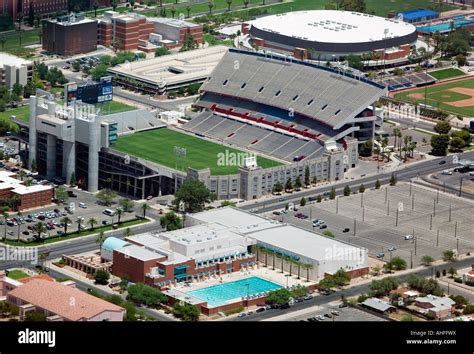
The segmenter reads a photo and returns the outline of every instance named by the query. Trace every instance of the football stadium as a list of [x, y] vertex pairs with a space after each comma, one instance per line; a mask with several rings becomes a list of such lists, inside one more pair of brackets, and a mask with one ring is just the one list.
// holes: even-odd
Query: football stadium
[[299, 11], [263, 17], [243, 26], [243, 32], [249, 34], [255, 44], [261, 47], [277, 49], [295, 54], [295, 57], [301, 57], [301, 50], [306, 52], [305, 56], [315, 56], [321, 60], [333, 60], [351, 54], [359, 54], [375, 52], [383, 53], [386, 60], [390, 60], [404, 58], [410, 54], [410, 48], [417, 40], [416, 27], [408, 23], [395, 19], [390, 19], [368, 14], [347, 11], [325, 10], [316, 10], [314, 11]]
[[[155, 114], [144, 109], [105, 116], [89, 114], [87, 110], [74, 112], [41, 98], [30, 100], [30, 123], [22, 123], [21, 138], [30, 144], [40, 173], [61, 176], [67, 181], [74, 172], [80, 186], [92, 192], [102, 188], [111, 188], [123, 194], [138, 198], [170, 194], [174, 193], [185, 179], [199, 179], [220, 199], [254, 199], [272, 193], [275, 184], [305, 178], [305, 172], [309, 169], [311, 181], [332, 181], [344, 178], [344, 173], [358, 164], [358, 144], [374, 137], [375, 128], [383, 121], [375, 115], [375, 103], [388, 92], [384, 86], [362, 77], [274, 53], [268, 54], [229, 49], [224, 55], [201, 88], [201, 97], [194, 103], [195, 113], [193, 119], [174, 127], [168, 126]], [[87, 130], [101, 133], [86, 135]], [[66, 146], [60, 149], [55, 146]]]

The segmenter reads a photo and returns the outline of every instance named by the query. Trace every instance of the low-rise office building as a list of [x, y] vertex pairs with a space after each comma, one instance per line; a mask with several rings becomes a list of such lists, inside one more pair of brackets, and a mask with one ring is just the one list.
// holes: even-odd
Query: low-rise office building
[[50, 204], [54, 195], [54, 191], [52, 187], [47, 185], [37, 185], [25, 186], [23, 181], [18, 180], [15, 173], [4, 171], [0, 171], [0, 204], [8, 206], [12, 209], [23, 210], [42, 206]]

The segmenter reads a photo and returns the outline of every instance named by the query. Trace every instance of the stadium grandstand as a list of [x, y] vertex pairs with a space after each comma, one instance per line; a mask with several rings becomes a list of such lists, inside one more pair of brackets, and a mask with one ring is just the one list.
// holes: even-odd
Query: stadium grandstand
[[194, 106], [204, 109], [202, 113], [186, 124], [182, 128], [195, 134], [239, 146], [287, 161], [292, 161], [296, 158], [314, 158], [322, 156], [325, 151], [345, 147], [347, 143], [346, 138], [354, 138], [361, 142], [373, 138], [376, 118], [373, 107], [376, 101], [387, 92], [385, 87], [361, 77], [357, 77], [327, 68], [281, 56], [247, 52], [231, 49], [225, 56], [201, 88], [202, 97]]
[[383, 84], [387, 87], [389, 91], [401, 89], [414, 87], [418, 87], [432, 84], [436, 82], [437, 80], [429, 74], [422, 72], [418, 73], [407, 74], [402, 76], [393, 76], [387, 77], [382, 79]]

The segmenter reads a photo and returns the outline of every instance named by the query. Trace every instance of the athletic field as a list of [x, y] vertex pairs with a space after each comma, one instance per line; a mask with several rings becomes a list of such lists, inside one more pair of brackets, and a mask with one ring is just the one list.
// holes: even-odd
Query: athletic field
[[470, 78], [468, 79], [460, 80], [442, 84], [433, 85], [426, 88], [419, 88], [396, 93], [394, 96], [396, 99], [413, 103], [425, 103], [425, 89], [426, 91], [426, 104], [433, 107], [455, 114], [470, 117], [474, 117], [474, 78]]
[[[235, 161], [243, 157], [245, 153], [243, 151], [235, 149], [193, 136], [168, 129], [162, 128], [128, 135], [119, 137], [113, 147], [117, 151], [148, 160], [152, 162], [180, 170], [185, 172], [189, 166], [196, 169], [210, 168], [212, 175], [219, 175], [234, 174], [238, 172], [238, 165], [234, 164], [232, 158], [236, 157]], [[257, 161], [258, 165], [264, 168], [281, 165], [281, 163], [263, 157], [257, 156]], [[186, 149], [186, 157], [178, 157], [175, 153], [175, 147]]]

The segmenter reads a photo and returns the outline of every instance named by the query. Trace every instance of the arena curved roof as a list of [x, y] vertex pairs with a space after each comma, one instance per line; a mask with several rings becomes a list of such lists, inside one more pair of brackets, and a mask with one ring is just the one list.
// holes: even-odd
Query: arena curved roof
[[351, 123], [358, 114], [387, 93], [385, 87], [369, 80], [339, 73], [334, 70], [309, 63], [291, 59], [285, 60], [279, 57], [272, 57], [259, 53], [247, 52], [230, 49], [213, 72], [210, 79], [201, 86], [201, 91], [234, 97], [278, 108], [310, 118], [325, 124], [334, 129], [338, 129], [347, 123]]
[[384, 49], [392, 46], [413, 43], [416, 39], [416, 30], [415, 26], [396, 19], [390, 19], [372, 15], [354, 12], [330, 10], [317, 10], [313, 11], [299, 11], [264, 17], [258, 19], [252, 22], [250, 32], [252, 36], [279, 43], [305, 48], [312, 48], [327, 51], [333, 50], [348, 51]]

